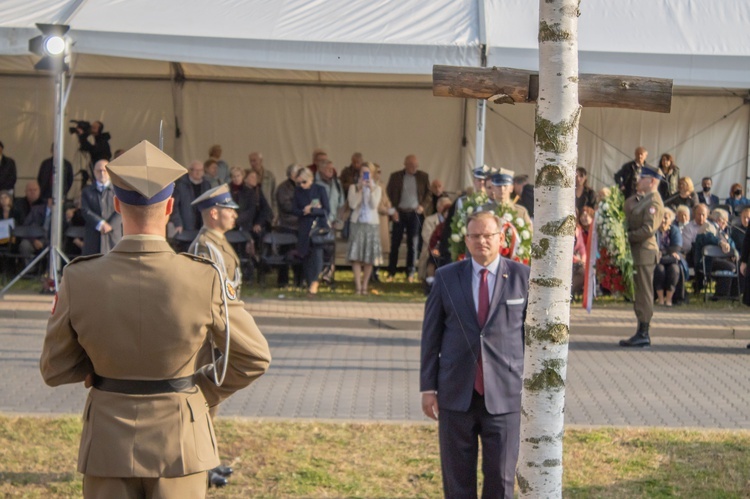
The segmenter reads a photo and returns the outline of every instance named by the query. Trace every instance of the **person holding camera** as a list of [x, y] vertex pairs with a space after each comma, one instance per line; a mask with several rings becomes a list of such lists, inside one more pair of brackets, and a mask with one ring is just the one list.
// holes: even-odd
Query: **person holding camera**
[[361, 165], [357, 182], [350, 185], [347, 195], [348, 204], [351, 210], [350, 226], [351, 230], [347, 255], [347, 259], [351, 262], [354, 278], [355, 292], [359, 295], [366, 295], [369, 282], [374, 266], [382, 265], [382, 250], [380, 236], [378, 209], [382, 194], [382, 188], [371, 179], [371, 172], [375, 165], [369, 162]]
[[[95, 121], [89, 124], [87, 121], [73, 120], [71, 122], [76, 123], [76, 128], [71, 127], [70, 131], [78, 136], [79, 144], [79, 150], [89, 154], [92, 166], [101, 160], [105, 160], [109, 161], [112, 157], [109, 141], [111, 137], [110, 133], [103, 132], [104, 124], [100, 121]], [[93, 143], [89, 140], [89, 136], [93, 137]]]

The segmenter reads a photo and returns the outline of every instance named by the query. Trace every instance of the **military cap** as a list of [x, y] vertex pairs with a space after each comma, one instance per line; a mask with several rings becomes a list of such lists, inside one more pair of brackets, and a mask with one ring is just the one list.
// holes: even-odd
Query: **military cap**
[[650, 177], [655, 178], [661, 181], [666, 181], [660, 168], [655, 168], [648, 165], [644, 165], [641, 169], [640, 177]]
[[486, 180], [489, 175], [490, 169], [487, 165], [483, 165], [480, 167], [474, 168], [472, 172], [473, 173], [473, 177], [477, 179]]
[[513, 183], [513, 178], [511, 175], [504, 173], [497, 173], [491, 176], [491, 182], [493, 186], [497, 186], [512, 185]]
[[223, 208], [239, 209], [239, 205], [236, 204], [232, 198], [230, 188], [228, 184], [223, 184], [207, 191], [194, 200], [191, 204], [193, 206], [200, 211], [206, 210], [215, 206]]
[[154, 145], [144, 140], [112, 161], [106, 166], [111, 178], [115, 194], [120, 201], [126, 204], [139, 206], [155, 204], [170, 198], [174, 190], [174, 181], [188, 171]]

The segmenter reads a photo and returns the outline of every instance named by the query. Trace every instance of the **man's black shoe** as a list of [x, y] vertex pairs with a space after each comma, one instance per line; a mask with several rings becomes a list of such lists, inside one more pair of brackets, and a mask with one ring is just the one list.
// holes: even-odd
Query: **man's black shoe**
[[226, 478], [213, 470], [209, 470], [208, 475], [209, 473], [209, 487], [214, 486], [212, 487], [220, 488], [226, 486], [228, 482]]
[[211, 470], [212, 471], [226, 477], [230, 476], [233, 472], [233, 470], [231, 467], [224, 465], [220, 465]]

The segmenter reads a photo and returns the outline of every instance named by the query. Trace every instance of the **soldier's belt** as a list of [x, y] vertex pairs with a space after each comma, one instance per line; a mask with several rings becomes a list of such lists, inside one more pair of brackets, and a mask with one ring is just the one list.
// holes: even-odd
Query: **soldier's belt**
[[188, 391], [196, 385], [192, 376], [188, 376], [180, 378], [163, 380], [129, 380], [108, 378], [94, 375], [93, 387], [103, 391], [134, 395], [147, 395]]

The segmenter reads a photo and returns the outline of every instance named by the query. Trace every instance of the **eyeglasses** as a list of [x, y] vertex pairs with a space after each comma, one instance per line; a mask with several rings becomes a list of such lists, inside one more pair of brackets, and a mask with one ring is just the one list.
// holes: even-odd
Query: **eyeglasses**
[[485, 240], [489, 240], [494, 236], [499, 234], [499, 232], [493, 232], [495, 233], [479, 234], [467, 234], [467, 236], [470, 240], [475, 241]]

